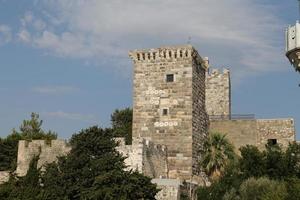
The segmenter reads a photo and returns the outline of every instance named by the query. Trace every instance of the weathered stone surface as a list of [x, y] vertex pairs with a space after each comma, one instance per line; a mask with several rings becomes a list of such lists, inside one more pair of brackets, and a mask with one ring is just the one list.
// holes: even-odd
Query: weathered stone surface
[[276, 139], [278, 143], [283, 147], [286, 148], [290, 142], [295, 142], [295, 133], [296, 135], [293, 119], [273, 119], [271, 120], [259, 119], [257, 120], [222, 120], [210, 121], [210, 132], [219, 132], [225, 134], [229, 140], [233, 143], [237, 151], [240, 147], [248, 144], [256, 146], [262, 150], [268, 142], [269, 139]]
[[153, 183], [157, 184], [158, 188], [162, 190], [160, 191], [159, 191], [155, 197], [158, 200], [180, 200], [180, 189], [181, 183], [179, 180], [175, 179], [152, 179], [152, 183]]
[[267, 143], [269, 139], [276, 139], [279, 144], [284, 148], [288, 147], [288, 144], [295, 141], [295, 136], [296, 136], [294, 120], [290, 118], [288, 119], [261, 119], [257, 120], [257, 125], [258, 137], [257, 146], [261, 149], [263, 149]]
[[231, 142], [235, 147], [235, 149], [238, 153], [238, 149], [242, 146], [244, 146], [247, 144], [252, 145], [256, 145], [257, 143], [257, 132], [256, 128], [257, 124], [256, 120], [217, 120], [215, 121], [210, 121], [210, 127], [209, 131], [212, 133], [213, 132], [218, 132], [224, 134], [226, 134], [226, 136]]
[[8, 181], [9, 180], [10, 172], [8, 171], [0, 171], [0, 185]]
[[[199, 157], [198, 150], [201, 148], [207, 134], [207, 115], [205, 111], [205, 78], [206, 66], [204, 61], [192, 46], [188, 45], [184, 46], [157, 48], [159, 49], [137, 50], [130, 52], [130, 56], [134, 63], [134, 72], [133, 119], [133, 137], [141, 137], [149, 139], [156, 144], [166, 145], [168, 149], [169, 178], [178, 178], [189, 179], [192, 174], [198, 174], [197, 167]], [[167, 75], [173, 75], [175, 81], [169, 82], [167, 81]], [[167, 113], [165, 116], [164, 111]]]
[[218, 115], [230, 116], [231, 114], [231, 89], [230, 74], [229, 70], [225, 69], [224, 68], [223, 73], [220, 73], [218, 69], [213, 69], [211, 73], [207, 72], [206, 75], [206, 108], [208, 115], [215, 115], [220, 116]]
[[22, 176], [26, 175], [27, 172], [31, 161], [34, 157], [39, 155], [38, 168], [42, 167], [44, 164], [49, 163], [56, 161], [58, 156], [62, 156], [67, 154], [71, 149], [71, 147], [63, 140], [53, 140], [49, 141], [43, 140], [38, 140], [28, 141], [23, 140], [19, 141], [18, 149], [17, 168], [16, 172], [18, 176]]
[[117, 138], [119, 145], [117, 149], [122, 155], [126, 157], [125, 162], [129, 169], [137, 170], [147, 176], [153, 178], [157, 178], [168, 177], [167, 149], [166, 147], [162, 145], [157, 145], [150, 141], [143, 138], [135, 138], [134, 136], [133, 140], [132, 145], [125, 145], [125, 142], [123, 138]]

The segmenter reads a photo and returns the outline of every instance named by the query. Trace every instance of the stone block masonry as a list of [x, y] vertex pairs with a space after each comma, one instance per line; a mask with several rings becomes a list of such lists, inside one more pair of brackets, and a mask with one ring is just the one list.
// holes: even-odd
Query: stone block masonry
[[8, 171], [0, 171], [0, 185], [8, 181], [9, 180], [10, 172]]
[[281, 147], [286, 148], [288, 144], [295, 141], [295, 137], [296, 133], [293, 119], [288, 118], [286, 119], [277, 119], [239, 120], [215, 120], [210, 121], [210, 132], [217, 132], [221, 133], [226, 134], [227, 138], [233, 143], [235, 147], [237, 152], [240, 147], [248, 144], [256, 146], [261, 150], [263, 150], [268, 142], [274, 142], [274, 144], [278, 143]]
[[193, 174], [197, 174], [198, 167], [197, 166], [199, 158], [198, 151], [203, 146], [207, 133], [207, 115], [205, 111], [205, 81], [206, 63], [191, 45], [174, 47], [164, 47], [155, 49], [139, 50], [131, 51], [130, 56], [134, 63], [134, 78], [133, 82], [134, 86], [133, 103], [133, 137], [141, 137], [146, 138], [157, 144], [167, 145], [168, 151], [169, 178], [175, 178], [190, 179]]
[[116, 138], [120, 145], [116, 148], [125, 158], [126, 156], [125, 163], [127, 167], [128, 165], [128, 169], [137, 170], [147, 176], [153, 178], [166, 178], [168, 175], [167, 151], [166, 147], [162, 145], [157, 145], [150, 141], [143, 138], [133, 138], [132, 145], [125, 145], [124, 138]]
[[23, 140], [19, 141], [18, 149], [17, 168], [16, 172], [18, 176], [25, 176], [29, 168], [29, 165], [31, 161], [35, 156], [39, 156], [38, 165], [38, 169], [47, 163], [50, 163], [56, 161], [58, 156], [62, 156], [67, 154], [71, 149], [71, 147], [63, 140], [49, 140], [51, 141], [43, 140], [36, 140], [28, 141]]
[[208, 115], [213, 116], [226, 116], [229, 118], [231, 114], [231, 89], [230, 74], [229, 70], [225, 69], [224, 68], [223, 73], [220, 73], [220, 71], [216, 69], [213, 69], [211, 73], [207, 72], [206, 77], [206, 108]]
[[261, 149], [263, 149], [268, 142], [272, 142], [272, 141], [279, 144], [284, 148], [288, 147], [288, 144], [295, 141], [297, 139], [295, 138], [296, 134], [294, 120], [290, 118], [286, 119], [261, 119], [257, 120], [257, 124], [258, 138], [257, 146]]

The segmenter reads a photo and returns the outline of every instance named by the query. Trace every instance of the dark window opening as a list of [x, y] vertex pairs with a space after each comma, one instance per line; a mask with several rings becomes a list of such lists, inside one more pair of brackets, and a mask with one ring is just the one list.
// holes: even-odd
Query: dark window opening
[[163, 115], [165, 116], [168, 115], [168, 109], [163, 109], [162, 114]]
[[277, 143], [277, 139], [268, 139], [268, 144], [271, 145], [276, 145]]
[[174, 74], [167, 74], [166, 77], [166, 82], [174, 82]]

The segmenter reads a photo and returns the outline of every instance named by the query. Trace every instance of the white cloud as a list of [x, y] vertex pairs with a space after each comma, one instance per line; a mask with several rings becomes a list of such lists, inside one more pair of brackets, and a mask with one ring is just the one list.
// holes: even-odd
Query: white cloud
[[70, 120], [87, 121], [87, 122], [94, 121], [92, 122], [96, 121], [95, 116], [91, 114], [84, 114], [74, 113], [70, 113], [62, 111], [58, 111], [54, 112], [47, 112], [41, 113], [47, 117], [56, 118], [58, 118]]
[[242, 1], [238, 0], [191, 0], [185, 1], [167, 0], [163, 1], [157, 0], [131, 0], [125, 1], [117, 0], [113, 1], [97, 0], [84, 1], [80, 0], [45, 0], [38, 4], [43, 9], [40, 19], [35, 18], [32, 13], [25, 15], [24, 19], [26, 26], [37, 23], [36, 20], [41, 20], [40, 29], [32, 28], [32, 45], [38, 48], [44, 49], [59, 56], [101, 60], [108, 60], [128, 65], [127, 51], [136, 48], [149, 48], [173, 44], [185, 44], [191, 35], [193, 43], [199, 51], [210, 57], [213, 64], [220, 65], [230, 65], [240, 75], [247, 75], [253, 73], [276, 70], [282, 70], [285, 63], [283, 53], [284, 37], [283, 39], [284, 24], [275, 14], [278, 9], [272, 5], [263, 5], [259, 1], [247, 0]]
[[31, 34], [26, 30], [25, 29], [21, 30], [18, 34], [18, 36], [17, 34], [19, 40], [25, 43], [27, 43], [31, 42]]
[[10, 27], [6, 25], [1, 25], [0, 23], [0, 45], [3, 44], [10, 42], [12, 38], [12, 34], [11, 29]]
[[74, 87], [68, 86], [40, 86], [32, 88], [33, 91], [40, 94], [53, 95], [59, 95], [72, 93], [78, 91], [79, 89]]

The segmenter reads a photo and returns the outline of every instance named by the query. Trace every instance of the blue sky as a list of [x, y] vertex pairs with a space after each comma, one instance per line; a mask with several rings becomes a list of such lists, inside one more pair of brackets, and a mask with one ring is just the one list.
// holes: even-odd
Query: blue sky
[[92, 125], [110, 126], [110, 115], [114, 109], [132, 106], [132, 64], [128, 56], [128, 50], [143, 48], [154, 48], [159, 46], [185, 44], [191, 36], [191, 42], [202, 56], [208, 56], [212, 66], [218, 68], [230, 68], [232, 77], [232, 113], [243, 114], [256, 114], [256, 118], [280, 118], [293, 117], [296, 121], [296, 128], [300, 131], [300, 87], [300, 75], [293, 70], [284, 54], [284, 31], [288, 24], [293, 24], [298, 17], [297, 0], [228, 0], [224, 1], [214, 0], [191, 0], [183, 1], [167, 0], [163, 1], [155, 0], [113, 0], [109, 1], [99, 0], [0, 0], [0, 136], [7, 136], [13, 128], [18, 128], [23, 119], [29, 118], [31, 112], [38, 112], [44, 121], [44, 128], [56, 131], [61, 138], [68, 138], [75, 132]]

